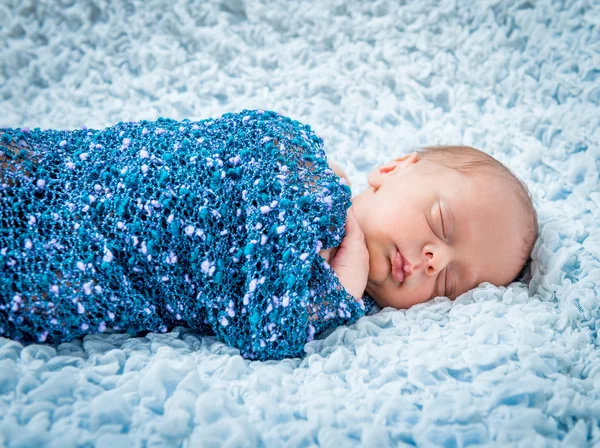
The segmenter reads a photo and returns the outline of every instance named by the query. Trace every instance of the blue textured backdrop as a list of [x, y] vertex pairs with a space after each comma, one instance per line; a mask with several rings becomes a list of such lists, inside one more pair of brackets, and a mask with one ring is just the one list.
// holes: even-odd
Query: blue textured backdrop
[[600, 357], [599, 353], [600, 239], [599, 145], [600, 141], [600, 4], [596, 1], [302, 1], [31, 1], [0, 0], [0, 125], [65, 128], [107, 126], [122, 121], [164, 117], [200, 119], [246, 108], [272, 109], [310, 125], [323, 138], [328, 155], [346, 168], [356, 193], [366, 187], [366, 173], [376, 165], [424, 144], [466, 144], [481, 148], [509, 166], [531, 189], [540, 218], [541, 235], [535, 247], [529, 284], [515, 283], [504, 289], [485, 284], [451, 302], [442, 297], [405, 311], [385, 310], [306, 345], [306, 358], [263, 363], [243, 361], [236, 350], [210, 339], [177, 332], [133, 338], [126, 335], [94, 336], [58, 346], [34, 345], [27, 347], [0, 337], [0, 446], [106, 447], [179, 446], [453, 446], [490, 445], [567, 447], [600, 445]]

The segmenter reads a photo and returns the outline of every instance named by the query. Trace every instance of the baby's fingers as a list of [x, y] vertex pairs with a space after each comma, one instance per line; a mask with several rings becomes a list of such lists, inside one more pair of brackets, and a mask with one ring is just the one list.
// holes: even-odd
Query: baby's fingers
[[346, 230], [347, 234], [346, 236], [351, 238], [355, 238], [359, 240], [364, 240], [364, 235], [352, 210], [352, 207], [350, 207], [347, 212]]

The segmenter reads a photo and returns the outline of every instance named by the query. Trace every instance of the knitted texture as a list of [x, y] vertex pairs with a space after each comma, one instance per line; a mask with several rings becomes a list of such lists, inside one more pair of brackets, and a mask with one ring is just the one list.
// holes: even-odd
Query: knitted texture
[[167, 119], [122, 123], [103, 129], [58, 130], [0, 129], [1, 182], [0, 195], [0, 335], [22, 342], [60, 343], [89, 334], [108, 332], [165, 332], [178, 324], [203, 334], [214, 334], [221, 341], [238, 349], [248, 359], [276, 359], [302, 355], [304, 344], [326, 329], [356, 321], [373, 302], [369, 297], [356, 301], [343, 287], [332, 269], [318, 253], [322, 249], [339, 246], [345, 234], [346, 209], [350, 207], [350, 188], [328, 167], [323, 141], [307, 126], [271, 111], [247, 110], [224, 114], [221, 118], [196, 121]]

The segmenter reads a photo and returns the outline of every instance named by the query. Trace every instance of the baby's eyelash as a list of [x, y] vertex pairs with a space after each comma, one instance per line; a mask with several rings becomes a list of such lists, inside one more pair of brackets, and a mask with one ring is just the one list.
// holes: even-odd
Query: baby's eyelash
[[445, 239], [445, 234], [444, 223], [442, 211], [440, 205], [440, 217], [442, 229], [442, 234], [444, 237]]
[[448, 290], [449, 292], [448, 284], [447, 279], [448, 281], [447, 274], [447, 268], [445, 269], [444, 280], [444, 296], [448, 297]]
[[454, 296], [455, 288], [456, 284], [452, 284], [452, 285], [449, 290], [447, 296], [448, 297], [450, 298], [453, 294]]

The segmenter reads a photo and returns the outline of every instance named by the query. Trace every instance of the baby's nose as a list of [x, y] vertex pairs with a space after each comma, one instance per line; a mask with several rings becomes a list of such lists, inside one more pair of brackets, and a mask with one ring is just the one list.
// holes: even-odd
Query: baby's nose
[[405, 259], [405, 263], [404, 270], [406, 274], [405, 278], [411, 275], [415, 272], [422, 270], [427, 275], [433, 275], [445, 267], [444, 261], [449, 260], [451, 255], [443, 250], [439, 250], [435, 251], [435, 255], [431, 248], [427, 248], [422, 254], [416, 265], [412, 265], [410, 261]]
[[419, 264], [414, 267], [414, 270], [423, 269], [428, 276], [438, 271], [441, 267], [443, 260], [440, 259], [443, 258], [439, 252], [435, 255], [431, 251], [427, 250], [423, 255]]

